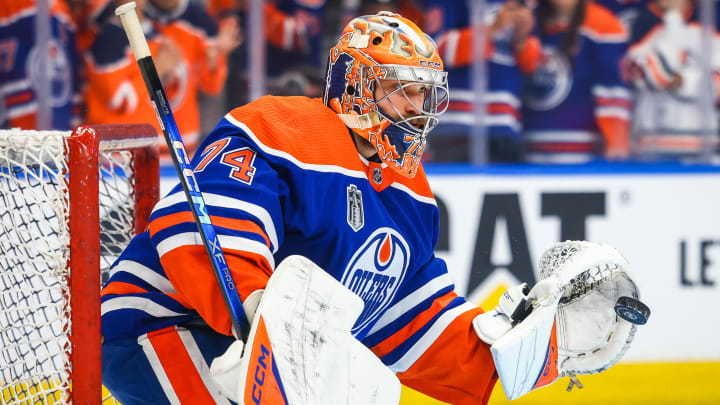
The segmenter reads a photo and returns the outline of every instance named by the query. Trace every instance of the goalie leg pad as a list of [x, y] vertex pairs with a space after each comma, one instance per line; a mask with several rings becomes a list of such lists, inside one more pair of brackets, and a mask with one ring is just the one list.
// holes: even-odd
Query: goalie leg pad
[[[397, 377], [375, 357], [372, 352], [351, 336], [350, 330], [363, 309], [362, 300], [320, 268], [303, 256], [291, 256], [283, 261], [270, 278], [254, 318], [250, 334], [237, 368], [232, 363], [232, 358], [237, 359], [238, 343], [234, 352], [213, 361], [212, 370], [222, 381], [237, 381], [232, 399], [241, 399], [245, 405], [280, 404], [303, 405], [330, 403], [337, 404], [398, 404], [400, 387]], [[369, 399], [370, 394], [377, 395]]]

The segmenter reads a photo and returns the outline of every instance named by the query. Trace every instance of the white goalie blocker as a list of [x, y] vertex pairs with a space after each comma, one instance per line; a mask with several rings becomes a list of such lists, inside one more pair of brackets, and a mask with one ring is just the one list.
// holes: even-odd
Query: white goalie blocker
[[300, 256], [290, 256], [279, 265], [268, 282], [252, 321], [251, 331], [246, 346], [239, 339], [221, 356], [215, 359], [211, 366], [211, 373], [220, 385], [224, 395], [238, 403], [248, 405], [313, 405], [326, 404], [349, 405], [397, 405], [400, 398], [400, 384], [395, 374], [380, 361], [374, 354], [351, 335], [350, 330], [364, 308], [362, 300], [307, 258]]
[[490, 345], [497, 372], [508, 399], [513, 400], [535, 389], [548, 385], [565, 376], [570, 376], [569, 390], [574, 384], [582, 388], [576, 376], [601, 372], [611, 367], [624, 355], [633, 339], [637, 325], [646, 323], [650, 310], [639, 301], [639, 292], [626, 260], [616, 249], [608, 245], [583, 241], [566, 241], [553, 246], [544, 253], [540, 262], [540, 280], [529, 292], [525, 284], [510, 289], [502, 295], [498, 307], [475, 318], [473, 325], [480, 338]]

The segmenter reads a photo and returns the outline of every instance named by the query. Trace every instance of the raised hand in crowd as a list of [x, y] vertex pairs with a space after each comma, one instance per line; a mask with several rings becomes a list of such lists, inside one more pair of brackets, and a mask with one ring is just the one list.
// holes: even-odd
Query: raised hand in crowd
[[158, 72], [159, 77], [165, 86], [172, 82], [175, 77], [175, 73], [176, 67], [183, 63], [183, 57], [180, 48], [171, 40], [167, 38], [163, 38], [161, 43], [154, 57]]
[[218, 26], [218, 35], [217, 40], [214, 46], [208, 46], [206, 49], [207, 58], [210, 71], [211, 70], [215, 70], [217, 66], [220, 55], [226, 55], [238, 46], [241, 45], [244, 40], [239, 22], [237, 16], [231, 15], [220, 19]]
[[490, 36], [498, 32], [505, 30], [511, 30], [511, 41], [516, 50], [520, 49], [525, 45], [525, 41], [531, 33], [535, 23], [535, 19], [531, 10], [524, 1], [516, 0], [508, 0], [501, 7], [493, 24], [488, 28]]

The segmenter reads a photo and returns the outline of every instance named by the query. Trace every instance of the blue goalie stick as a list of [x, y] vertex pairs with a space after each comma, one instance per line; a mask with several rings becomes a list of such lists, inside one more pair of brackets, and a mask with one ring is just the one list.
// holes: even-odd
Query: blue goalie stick
[[190, 165], [186, 151], [162, 84], [160, 80], [145, 37], [135, 10], [135, 2], [129, 2], [118, 7], [115, 12], [120, 18], [141, 72], [176, 169], [203, 243], [231, 318], [234, 336], [245, 341], [250, 330], [248, 320], [230, 272], [215, 229], [207, 212], [206, 205]]

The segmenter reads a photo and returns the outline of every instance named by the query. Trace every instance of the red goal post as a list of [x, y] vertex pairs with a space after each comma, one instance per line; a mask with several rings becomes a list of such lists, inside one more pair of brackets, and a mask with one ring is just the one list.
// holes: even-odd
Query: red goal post
[[82, 126], [72, 132], [0, 130], [0, 348], [0, 404], [51, 403], [99, 404], [102, 400], [101, 385], [100, 287], [110, 266], [134, 235], [145, 230], [151, 211], [159, 196], [158, 136], [151, 125], [114, 125]]

